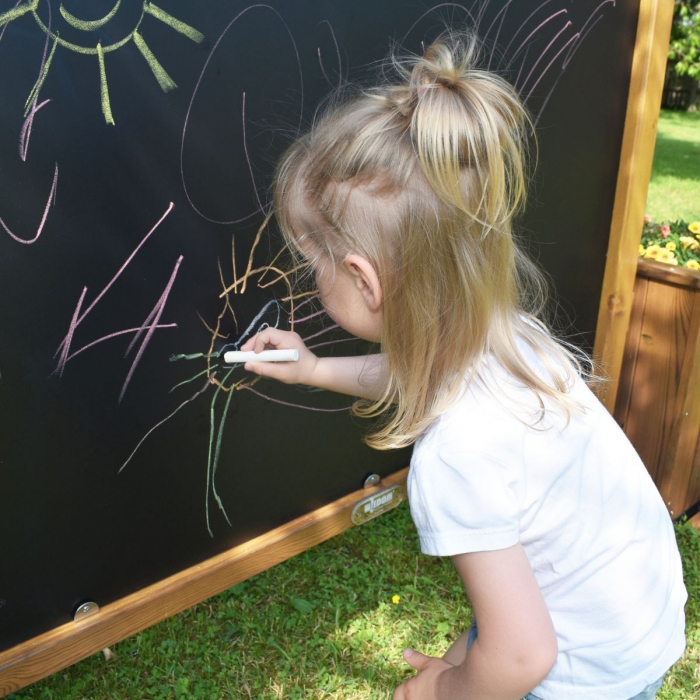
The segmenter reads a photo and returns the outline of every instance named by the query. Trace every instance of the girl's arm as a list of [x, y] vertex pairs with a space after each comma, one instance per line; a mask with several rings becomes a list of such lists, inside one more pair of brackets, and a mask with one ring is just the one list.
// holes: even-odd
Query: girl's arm
[[383, 395], [388, 379], [388, 374], [385, 355], [380, 354], [345, 357], [327, 357], [319, 358], [308, 349], [297, 333], [269, 328], [262, 331], [241, 346], [241, 350], [259, 352], [265, 349], [299, 349], [299, 358], [298, 362], [250, 362], [245, 364], [245, 369], [261, 376], [268, 377], [287, 383], [302, 384], [368, 399], [379, 399]]
[[452, 644], [442, 658], [447, 662], [455, 666], [460, 665], [465, 659], [467, 652], [467, 647], [470, 631], [468, 628], [456, 641], [452, 643]]
[[406, 660], [419, 671], [418, 675], [399, 687], [393, 696], [397, 700], [520, 700], [546, 677], [557, 659], [557, 641], [552, 622], [531, 568], [521, 544], [506, 549], [463, 554], [452, 557], [474, 609], [479, 628], [476, 640], [460, 664], [452, 667], [444, 659], [434, 659], [415, 652], [406, 656]]

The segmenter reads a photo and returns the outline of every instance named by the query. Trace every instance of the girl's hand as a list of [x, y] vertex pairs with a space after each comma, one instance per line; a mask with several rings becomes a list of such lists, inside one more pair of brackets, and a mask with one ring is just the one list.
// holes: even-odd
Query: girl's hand
[[405, 649], [404, 654], [405, 661], [418, 671], [417, 675], [401, 685], [394, 691], [393, 700], [438, 700], [438, 679], [446, 671], [455, 667], [441, 658], [430, 657], [410, 649]]
[[239, 350], [258, 352], [268, 349], [297, 349], [299, 353], [299, 360], [286, 362], [246, 362], [243, 369], [265, 377], [269, 377], [288, 384], [306, 384], [313, 385], [313, 375], [319, 359], [306, 346], [303, 341], [297, 333], [271, 328], [267, 328], [251, 338], [241, 346]]

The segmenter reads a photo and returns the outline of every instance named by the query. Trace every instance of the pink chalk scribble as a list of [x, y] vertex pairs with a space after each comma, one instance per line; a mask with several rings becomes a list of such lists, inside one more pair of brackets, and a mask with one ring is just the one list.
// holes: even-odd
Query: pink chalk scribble
[[[520, 93], [522, 91], [542, 59], [549, 49], [556, 41], [562, 33], [566, 31], [570, 27], [573, 22], [568, 21], [550, 41], [540, 55], [531, 68], [524, 81], [519, 88]], [[518, 88], [517, 80], [515, 86], [517, 90]]]
[[312, 339], [331, 331], [340, 327], [338, 324], [332, 324], [314, 333], [303, 338], [304, 342]]
[[284, 401], [267, 395], [253, 388], [249, 385], [240, 385], [240, 389], [242, 389], [251, 392], [268, 401], [282, 405], [310, 411], [329, 413], [348, 411], [352, 408], [352, 405], [344, 407], [331, 409], [315, 407]]
[[64, 342], [58, 366], [59, 376], [62, 376], [64, 370], [73, 336], [79, 322], [78, 317], [87, 291], [87, 287], [84, 287], [72, 317], [69, 327], [65, 342]]
[[[530, 13], [523, 23], [519, 27], [516, 32], [514, 32], [509, 42], [503, 51], [504, 56], [508, 54], [510, 47], [518, 35], [524, 28], [532, 17], [536, 14], [545, 6], [550, 2], [554, 0], [545, 0], [545, 2], [541, 3], [534, 11]], [[508, 0], [510, 1], [502, 8], [501, 12], [506, 11], [512, 0]]]
[[[6, 30], [10, 23], [6, 23], [3, 27], [1, 32], [0, 33], [0, 40], [1, 42], [3, 38]], [[22, 1], [23, 0], [16, 0], [15, 4], [12, 9], [14, 9], [18, 7]]]
[[[543, 32], [556, 17], [569, 14], [569, 10], [565, 8], [555, 11], [537, 24], [517, 46], [516, 50], [510, 51], [515, 41], [533, 17], [554, 0], [543, 0], [526, 18], [511, 35], [504, 49], [498, 49], [499, 58], [496, 70], [501, 71], [517, 67], [517, 77], [514, 84], [525, 103], [531, 98], [535, 90], [550, 72], [557, 60], [566, 51], [561, 64], [561, 70], [554, 80], [544, 100], [537, 110], [533, 124], [533, 130], [537, 125], [561, 77], [575, 54], [591, 31], [598, 23], [602, 16], [596, 14], [608, 3], [616, 7], [616, 0], [604, 0], [598, 4], [588, 17], [580, 29], [575, 29], [573, 20], [568, 20], [548, 42], [545, 49], [534, 55], [534, 62], [528, 65], [528, 57], [535, 42], [543, 37]], [[405, 44], [409, 35], [422, 19], [443, 8], [456, 8], [462, 10], [471, 21], [472, 28], [479, 33], [482, 42], [491, 46], [486, 70], [490, 70], [498, 48], [501, 31], [513, 0], [507, 0], [494, 16], [485, 31], [479, 30], [491, 0], [480, 3], [476, 0], [473, 6], [479, 4], [475, 19], [471, 11], [459, 3], [440, 3], [433, 6], [418, 17], [405, 34], [401, 43]], [[554, 56], [541, 69], [546, 57], [554, 49]], [[497, 27], [494, 38], [487, 41], [495, 26]], [[420, 43], [424, 54], [426, 41], [421, 38]], [[567, 36], [567, 30], [573, 30], [572, 36]]]
[[578, 33], [573, 35], [555, 55], [543, 71], [528, 93], [524, 99], [527, 100], [533, 92], [537, 86], [554, 62], [559, 56], [571, 43], [576, 41], [580, 35]]
[[[78, 355], [92, 347], [100, 343], [118, 336], [125, 335], [138, 332], [142, 327], [126, 329], [112, 333], [92, 341], [74, 352], [67, 358], [69, 360], [74, 358]], [[155, 326], [156, 329], [172, 328], [176, 328], [178, 324], [172, 323], [170, 324], [164, 324]]]
[[62, 377], [67, 363], [89, 348], [110, 339], [131, 333], [135, 334], [125, 353], [125, 358], [143, 336], [143, 338], [129, 369], [117, 401], [121, 402], [139, 363], [156, 330], [177, 327], [177, 324], [161, 324], [160, 320], [183, 258], [179, 257], [164, 289], [154, 307], [140, 326], [107, 334], [92, 341], [71, 353], [71, 346], [77, 329], [108, 291], [118, 280], [135, 256], [173, 209], [172, 201], [166, 210], [157, 222], [141, 240], [118, 270], [87, 308], [83, 309], [84, 302], [88, 289], [84, 286], [72, 316], [67, 333], [59, 345], [54, 356], [59, 355], [54, 373]]
[[[48, 52], [49, 40], [51, 35], [52, 17], [51, 5], [48, 2], [48, 20], [46, 36], [37, 80], [28, 100], [27, 112], [25, 112], [25, 119], [21, 129], [19, 143], [19, 150], [21, 161], [26, 161], [33, 123], [35, 116], [39, 110], [51, 101], [50, 99], [44, 100], [41, 104], [37, 105], [39, 94], [45, 71], [47, 68], [47, 56], [50, 63], [57, 45], [57, 40], [54, 41], [54, 46], [49, 57]], [[7, 26], [3, 27], [3, 34]]]
[[26, 161], [30, 138], [35, 114], [52, 100], [49, 97], [37, 106], [35, 97], [28, 115], [25, 119], [22, 126], [20, 134], [19, 147], [20, 158], [24, 161]]
[[[326, 24], [328, 27], [335, 47], [338, 66], [338, 79], [337, 88], [341, 86], [343, 78], [342, 69], [342, 62], [339, 45], [334, 31], [332, 26], [328, 20], [323, 20], [317, 24]], [[322, 60], [320, 46], [317, 50], [318, 59], [321, 70], [328, 84], [333, 85], [325, 70]]]
[[268, 215], [271, 208], [271, 203], [266, 209], [263, 205], [260, 199], [255, 179], [251, 160], [248, 152], [245, 126], [246, 122], [245, 107], [246, 94], [244, 90], [242, 97], [242, 131], [244, 152], [255, 196], [258, 203], [259, 210], [264, 216]]
[[[265, 4], [254, 4], [244, 9], [235, 16], [224, 29], [211, 50], [205, 62], [201, 72], [197, 80], [186, 112], [181, 139], [180, 156], [180, 172], [183, 189], [189, 204], [196, 213], [208, 222], [220, 225], [228, 225], [240, 223], [253, 217], [260, 211], [266, 211], [259, 198], [253, 180], [253, 185], [258, 203], [258, 208], [245, 216], [236, 219], [226, 220], [219, 220], [206, 215], [200, 208], [196, 206], [188, 189], [185, 175], [184, 160], [185, 139], [193, 106], [202, 82], [212, 58], [222, 40], [239, 19], [252, 10], [268, 10], [274, 13], [282, 23], [290, 38], [299, 71], [300, 97], [299, 122], [297, 128], [297, 134], [301, 131], [304, 97], [304, 84], [300, 58], [296, 43], [288, 26], [279, 12], [274, 8]], [[249, 170], [252, 178], [252, 168], [244, 136], [244, 147], [249, 166]], [[245, 110], [245, 96], [243, 109]]]
[[35, 243], [41, 235], [48, 216], [50, 206], [56, 202], [56, 196], [58, 177], [58, 165], [56, 162], [52, 185], [49, 194], [37, 231], [34, 237], [30, 239], [23, 239], [11, 231], [1, 217], [0, 224], [11, 238], [17, 242], [22, 244], [29, 245]]
[[126, 352], [125, 357], [129, 353], [141, 334], [146, 331], [144, 339], [131, 366], [126, 379], [121, 390], [118, 401], [121, 402], [138, 364], [158, 325], [181, 263], [184, 257], [181, 254], [176, 263], [170, 278], [160, 298], [152, 311], [133, 339]]

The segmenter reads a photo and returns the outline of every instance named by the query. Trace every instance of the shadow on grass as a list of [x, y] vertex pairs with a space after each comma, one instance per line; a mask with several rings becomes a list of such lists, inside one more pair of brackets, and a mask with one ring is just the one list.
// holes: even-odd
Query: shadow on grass
[[391, 513], [345, 533], [112, 647], [118, 658], [106, 663], [99, 653], [9, 697], [13, 700], [80, 699], [102, 700], [154, 698], [158, 700], [203, 698], [207, 700], [259, 698], [313, 699], [390, 698], [394, 687], [414, 673], [402, 660], [402, 650], [409, 645], [434, 656], [442, 653], [469, 624], [471, 615], [461, 584], [449, 560], [421, 555], [408, 510], [405, 503]]
[[687, 180], [697, 184], [700, 174], [700, 121], [698, 127], [698, 135], [696, 141], [683, 140], [658, 133], [653, 168], [653, 178], [660, 177], [671, 177], [681, 180]]
[[[335, 538], [222, 593], [113, 647], [119, 658], [106, 664], [99, 653], [10, 697], [14, 700], [139, 700], [143, 699], [270, 700], [389, 700], [394, 688], [413, 674], [400, 657], [404, 647], [411, 646], [432, 655], [440, 655], [468, 625], [471, 615], [457, 575], [448, 560], [420, 555], [406, 504], [387, 515]], [[660, 700], [691, 700], [700, 696], [696, 671], [700, 662], [700, 534], [687, 525], [676, 525], [690, 598], [687, 609], [689, 647], [683, 660], [674, 669], [659, 695]]]

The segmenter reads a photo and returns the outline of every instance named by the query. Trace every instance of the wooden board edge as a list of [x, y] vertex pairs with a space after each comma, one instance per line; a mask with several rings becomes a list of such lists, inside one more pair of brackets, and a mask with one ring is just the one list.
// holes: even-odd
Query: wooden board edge
[[681, 267], [662, 263], [652, 260], [638, 259], [637, 276], [664, 281], [673, 284], [696, 289], [700, 288], [700, 271], [693, 270], [686, 267]]
[[598, 399], [613, 413], [618, 387], [631, 306], [646, 199], [654, 152], [674, 6], [673, 0], [640, 0], [637, 30], [611, 226], [593, 355], [596, 365], [608, 380], [597, 387]]
[[636, 366], [646, 305], [647, 294], [650, 282], [645, 278], [637, 276], [635, 281], [632, 305], [629, 324], [624, 351], [624, 359], [621, 371], [615, 405], [614, 418], [624, 430], [627, 423], [633, 394]]
[[361, 489], [271, 531], [105, 606], [97, 613], [77, 622], [67, 623], [5, 651], [0, 654], [0, 697], [20, 689], [172, 616], [340, 533], [352, 526], [351, 516], [354, 506], [363, 499], [406, 481], [408, 467], [386, 477], [375, 487]]
[[665, 477], [659, 485], [659, 489], [672, 516], [677, 515], [693, 505], [692, 498], [689, 498], [689, 489], [695, 463], [695, 457], [700, 429], [700, 393], [696, 390], [700, 379], [700, 296], [696, 291], [693, 295], [693, 303], [686, 346], [678, 386], [678, 402], [674, 417], [667, 448], [663, 473]]

